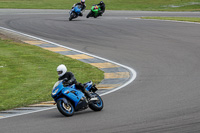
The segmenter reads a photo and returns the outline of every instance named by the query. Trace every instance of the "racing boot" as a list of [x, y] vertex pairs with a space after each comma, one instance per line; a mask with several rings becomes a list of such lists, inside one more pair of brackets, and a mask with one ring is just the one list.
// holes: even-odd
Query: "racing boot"
[[86, 89], [84, 92], [84, 93], [88, 101], [90, 101], [91, 97], [92, 98], [90, 94]]
[[94, 96], [91, 96], [89, 92], [86, 90], [85, 93], [84, 93], [88, 102], [88, 104], [92, 103], [94, 101], [98, 101], [98, 98]]

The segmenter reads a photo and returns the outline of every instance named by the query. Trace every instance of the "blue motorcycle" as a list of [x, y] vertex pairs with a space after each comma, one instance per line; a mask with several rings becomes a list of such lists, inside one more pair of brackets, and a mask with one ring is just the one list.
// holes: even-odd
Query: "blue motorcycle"
[[88, 83], [82, 84], [85, 86], [86, 90], [88, 90], [92, 98], [88, 101], [83, 92], [77, 89], [76, 88], [75, 84], [70, 85], [63, 80], [61, 80], [56, 82], [53, 88], [51, 96], [53, 98], [57, 105], [57, 108], [60, 112], [62, 114], [65, 116], [71, 116], [75, 113], [73, 112], [84, 110], [88, 108], [88, 107], [94, 111], [101, 111], [103, 108], [103, 101], [101, 97], [96, 93], [95, 93], [98, 89], [93, 85], [92, 81], [86, 82]]
[[71, 21], [73, 19], [77, 18], [81, 12], [81, 7], [82, 6], [78, 5], [76, 6], [72, 9], [70, 10], [70, 14], [69, 21]]

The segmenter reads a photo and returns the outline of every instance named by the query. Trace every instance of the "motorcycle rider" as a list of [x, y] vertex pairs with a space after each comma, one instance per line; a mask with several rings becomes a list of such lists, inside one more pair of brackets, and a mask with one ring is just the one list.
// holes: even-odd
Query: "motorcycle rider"
[[80, 5], [81, 5], [81, 14], [80, 12], [79, 16], [83, 16], [83, 11], [86, 7], [85, 2], [85, 0], [81, 0], [81, 2], [79, 2], [73, 5], [72, 8], [72, 10], [75, 6]]
[[59, 77], [58, 80], [63, 80], [64, 83], [67, 83], [71, 85], [71, 84], [75, 84], [75, 87], [83, 92], [88, 100], [92, 99], [91, 98], [90, 94], [85, 88], [83, 84], [77, 82], [75, 77], [73, 73], [71, 72], [67, 72], [67, 69], [65, 65], [63, 64], [59, 65], [57, 68], [57, 72]]
[[99, 4], [96, 5], [100, 6], [101, 10], [101, 12], [100, 10], [98, 15], [101, 16], [102, 16], [102, 15], [105, 11], [105, 3], [102, 1], [101, 0]]

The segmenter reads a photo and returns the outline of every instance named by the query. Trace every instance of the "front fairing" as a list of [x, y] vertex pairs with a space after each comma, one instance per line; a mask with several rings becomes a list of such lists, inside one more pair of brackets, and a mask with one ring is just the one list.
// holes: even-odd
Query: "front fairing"
[[62, 80], [60, 80], [56, 82], [53, 87], [51, 96], [54, 98], [57, 94], [58, 95], [63, 88]]
[[74, 13], [75, 11], [78, 15], [81, 11], [81, 7], [79, 5], [74, 7]]
[[78, 5], [74, 7], [70, 12], [70, 16], [73, 18], [77, 18], [78, 16], [81, 12], [81, 10], [80, 5], [79, 7]]
[[84, 97], [85, 97], [83, 93], [75, 88], [75, 84], [71, 85], [64, 87], [66, 86], [63, 86], [62, 80], [57, 82], [56, 82], [53, 88], [52, 93], [53, 94], [51, 94], [55, 101], [56, 101], [60, 98], [65, 97], [68, 99], [69, 99], [74, 102], [75, 107], [76, 107], [80, 100]]
[[92, 9], [92, 13], [93, 11], [96, 17], [97, 16], [100, 10], [101, 10], [99, 6], [98, 5], [98, 9], [95, 9], [95, 6], [92, 6], [91, 11]]

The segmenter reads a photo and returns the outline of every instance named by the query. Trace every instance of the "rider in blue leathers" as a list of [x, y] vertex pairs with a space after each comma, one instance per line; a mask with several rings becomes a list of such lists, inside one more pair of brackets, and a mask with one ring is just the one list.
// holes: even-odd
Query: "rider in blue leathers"
[[72, 8], [72, 10], [75, 6], [80, 5], [81, 5], [81, 14], [80, 12], [79, 16], [83, 16], [83, 11], [86, 7], [85, 2], [85, 0], [81, 0], [81, 2], [79, 2], [73, 5]]

